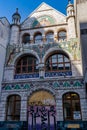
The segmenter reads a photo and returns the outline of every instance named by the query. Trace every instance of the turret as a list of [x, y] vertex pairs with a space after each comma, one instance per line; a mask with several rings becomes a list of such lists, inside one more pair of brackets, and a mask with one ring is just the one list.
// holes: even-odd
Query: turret
[[18, 8], [16, 8], [16, 12], [12, 15], [12, 20], [14, 25], [15, 24], [19, 25], [20, 23], [21, 16], [20, 15], [18, 12]]
[[68, 28], [68, 39], [72, 38], [76, 38], [76, 34], [75, 23], [75, 15], [74, 6], [71, 2], [71, 0], [68, 0], [67, 12], [67, 16]]
[[11, 26], [11, 37], [10, 42], [11, 46], [13, 44], [19, 44], [19, 36], [20, 22], [21, 17], [19, 13], [18, 14], [18, 9], [17, 7], [16, 11], [12, 16], [12, 22], [13, 22]]

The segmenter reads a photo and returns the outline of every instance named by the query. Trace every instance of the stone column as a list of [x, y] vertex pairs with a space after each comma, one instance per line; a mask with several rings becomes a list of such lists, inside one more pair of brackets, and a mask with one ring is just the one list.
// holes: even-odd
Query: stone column
[[56, 98], [56, 121], [63, 121], [63, 109], [62, 102], [62, 98], [59, 97], [57, 93]]
[[34, 43], [34, 39], [33, 35], [30, 35], [30, 42], [31, 44]]
[[58, 42], [58, 37], [56, 31], [54, 34], [54, 41], [57, 42]]
[[39, 65], [39, 72], [40, 78], [44, 78], [44, 72], [45, 74], [44, 67], [44, 63], [40, 64]]
[[81, 104], [81, 108], [82, 118], [83, 121], [87, 121], [87, 99], [85, 98], [81, 98], [83, 99], [80, 99]]
[[4, 94], [2, 95], [0, 101], [1, 99], [0, 104], [0, 121], [5, 121], [6, 119], [6, 94]]
[[42, 35], [43, 42], [46, 42], [46, 38], [45, 35]]
[[27, 121], [27, 94], [25, 93], [20, 94], [22, 95], [21, 98], [21, 108], [20, 117], [20, 121]]

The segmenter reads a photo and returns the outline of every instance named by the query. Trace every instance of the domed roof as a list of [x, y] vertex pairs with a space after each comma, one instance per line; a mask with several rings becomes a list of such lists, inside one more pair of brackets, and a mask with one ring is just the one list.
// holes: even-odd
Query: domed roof
[[21, 17], [19, 13], [18, 12], [18, 8], [16, 8], [16, 12], [12, 15], [12, 19], [13, 23], [19, 25]]
[[21, 18], [20, 14], [18, 12], [18, 8], [16, 8], [16, 12], [11, 16], [16, 18], [17, 16], [17, 18], [20, 17]]

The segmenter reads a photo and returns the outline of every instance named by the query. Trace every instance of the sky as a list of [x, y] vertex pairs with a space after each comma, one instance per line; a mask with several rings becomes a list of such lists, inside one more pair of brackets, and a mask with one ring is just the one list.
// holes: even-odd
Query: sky
[[[23, 22], [29, 15], [30, 14], [43, 2], [44, 2], [51, 6], [57, 10], [63, 13], [64, 14], [66, 14], [66, 9], [68, 2], [68, 0], [0, 0], [0, 17], [6, 17], [11, 24], [12, 20], [12, 16], [14, 12], [15, 13], [17, 7], [21, 16], [21, 22]], [[73, 0], [70, 1], [73, 3]]]

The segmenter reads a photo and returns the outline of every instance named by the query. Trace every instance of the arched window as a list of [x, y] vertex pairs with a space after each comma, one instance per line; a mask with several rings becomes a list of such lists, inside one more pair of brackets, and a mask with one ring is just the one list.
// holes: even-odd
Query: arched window
[[71, 64], [68, 56], [65, 55], [61, 53], [57, 53], [55, 54], [54, 54], [48, 57], [45, 64], [46, 71], [62, 71], [71, 70]]
[[16, 65], [16, 74], [30, 73], [37, 72], [38, 72], [38, 61], [36, 57], [32, 55], [26, 55], [22, 57], [18, 60], [18, 61]]
[[15, 120], [20, 120], [20, 112], [21, 104], [21, 100], [20, 96], [16, 95], [11, 95], [13, 96], [9, 96], [7, 99], [7, 107], [6, 116], [6, 120], [10, 120], [8, 121]]
[[52, 32], [48, 32], [46, 35], [46, 41], [49, 42], [53, 42], [54, 40], [54, 33]]
[[64, 120], [81, 120], [81, 113], [80, 104], [80, 100], [79, 95], [73, 92], [70, 92], [63, 95], [63, 108], [64, 116]]
[[39, 31], [39, 33], [36, 33], [34, 37], [34, 42], [37, 43], [41, 43], [42, 41], [42, 35]]
[[25, 43], [30, 43], [30, 35], [26, 33], [26, 34], [23, 35], [22, 39], [22, 43], [27, 44]]
[[63, 41], [67, 39], [66, 35], [66, 31], [59, 31], [58, 34], [58, 41]]

